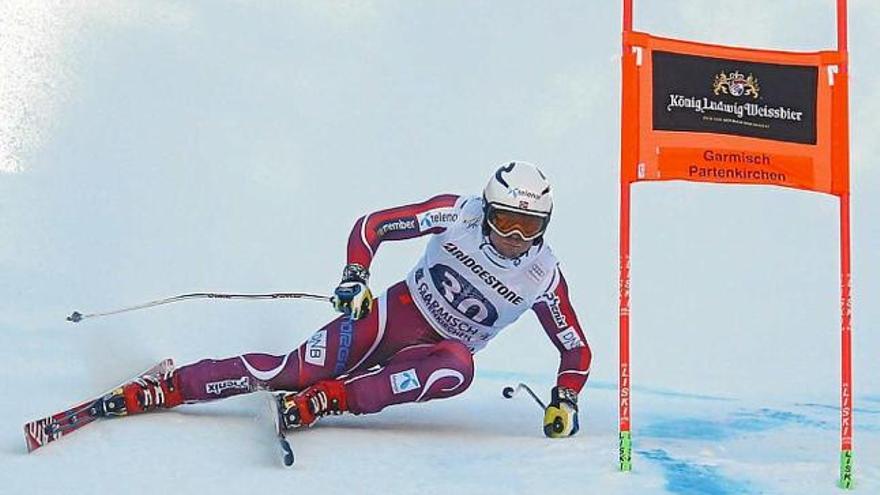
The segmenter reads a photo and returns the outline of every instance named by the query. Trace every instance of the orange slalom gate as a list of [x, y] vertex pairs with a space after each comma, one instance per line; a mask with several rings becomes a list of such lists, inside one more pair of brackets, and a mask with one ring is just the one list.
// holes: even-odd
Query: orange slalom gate
[[630, 273], [631, 185], [636, 182], [679, 180], [725, 184], [749, 184], [779, 186], [835, 195], [840, 199], [841, 321], [841, 409], [840, 487], [853, 487], [852, 420], [850, 211], [847, 25], [847, 0], [837, 0], [838, 49], [812, 52], [795, 52], [730, 47], [658, 37], [632, 30], [633, 18], [632, 0], [623, 0], [621, 140], [619, 355], [619, 467], [624, 472], [632, 469], [630, 327]]

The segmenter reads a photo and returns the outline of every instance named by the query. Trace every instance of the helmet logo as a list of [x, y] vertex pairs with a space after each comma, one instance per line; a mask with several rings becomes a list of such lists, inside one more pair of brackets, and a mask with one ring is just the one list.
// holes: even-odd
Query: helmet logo
[[527, 198], [535, 200], [539, 200], [543, 194], [540, 195], [528, 190], [520, 188], [508, 188], [508, 194], [515, 199], [517, 199], [523, 196]]
[[510, 188], [510, 186], [506, 180], [502, 176], [502, 172], [507, 173], [511, 172], [515, 166], [515, 162], [511, 162], [511, 163], [504, 167], [500, 167], [496, 172], [495, 177], [498, 181], [500, 183], [505, 187]]

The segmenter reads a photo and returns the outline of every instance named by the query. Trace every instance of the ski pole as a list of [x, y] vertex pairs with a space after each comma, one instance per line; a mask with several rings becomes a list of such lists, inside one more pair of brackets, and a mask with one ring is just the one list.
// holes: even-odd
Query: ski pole
[[510, 399], [514, 397], [520, 390], [525, 390], [534, 400], [541, 408], [542, 410], [546, 410], [546, 407], [544, 403], [528, 385], [524, 383], [519, 383], [516, 388], [508, 386], [503, 389], [502, 392], [503, 397]]
[[299, 292], [292, 293], [237, 294], [223, 293], [190, 293], [148, 302], [134, 306], [119, 309], [105, 312], [88, 313], [84, 314], [78, 311], [74, 311], [66, 320], [75, 323], [82, 321], [84, 319], [101, 317], [148, 308], [187, 300], [198, 299], [244, 299], [249, 300], [280, 299], [304, 299], [331, 302], [331, 297], [324, 295]]

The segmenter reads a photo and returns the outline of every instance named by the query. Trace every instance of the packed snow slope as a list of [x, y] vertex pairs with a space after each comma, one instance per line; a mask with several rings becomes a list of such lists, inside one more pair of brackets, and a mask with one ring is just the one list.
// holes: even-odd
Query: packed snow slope
[[[790, 190], [674, 183], [636, 186], [633, 198], [632, 321], [634, 471], [617, 473], [617, 298], [619, 7], [615, 2], [298, 2], [46, 1], [6, 0], [0, 4], [0, 386], [0, 493], [89, 493], [111, 489], [124, 493], [349, 493], [502, 494], [547, 491], [618, 494], [838, 494], [839, 287], [838, 206], [833, 197]], [[331, 291], [340, 276], [349, 229], [361, 214], [445, 192], [478, 194], [494, 167], [512, 158], [537, 162], [553, 182], [556, 206], [548, 238], [561, 260], [595, 355], [592, 377], [581, 397], [581, 434], [568, 440], [548, 440], [541, 434], [541, 411], [528, 398], [502, 399], [501, 387], [526, 381], [546, 396], [554, 380], [558, 357], [532, 315], [526, 315], [477, 356], [477, 378], [469, 391], [451, 400], [391, 408], [375, 416], [333, 418], [291, 436], [298, 459], [294, 469], [281, 468], [264, 399], [257, 395], [96, 424], [28, 456], [20, 425], [96, 394], [166, 356], [182, 363], [249, 352], [285, 353], [333, 316], [328, 306], [312, 302], [190, 302], [71, 325], [63, 319], [72, 311], [100, 311], [191, 291]], [[853, 233], [856, 493], [880, 493], [880, 349], [879, 168], [880, 69], [868, 49], [880, 45], [880, 7], [872, 0], [851, 0]], [[834, 47], [834, 2], [827, 0], [636, 2], [636, 28], [667, 36], [758, 47], [811, 50]], [[403, 277], [420, 254], [425, 240], [383, 244], [373, 266], [372, 288], [377, 292]]]

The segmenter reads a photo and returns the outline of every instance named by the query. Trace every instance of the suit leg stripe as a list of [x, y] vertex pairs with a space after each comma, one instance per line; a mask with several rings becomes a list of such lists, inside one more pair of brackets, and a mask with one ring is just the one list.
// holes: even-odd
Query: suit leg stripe
[[347, 385], [363, 378], [375, 375], [384, 371], [384, 367], [361, 375], [356, 376], [344, 381], [344, 384]]
[[290, 354], [287, 354], [283, 359], [280, 365], [270, 370], [263, 371], [255, 368], [248, 362], [244, 356], [239, 356], [240, 359], [249, 373], [258, 380], [266, 382], [271, 380], [281, 373], [288, 361]]
[[588, 369], [583, 371], [577, 370], [568, 370], [561, 372], [557, 374], [557, 377], [566, 374], [573, 374], [586, 376], [590, 374], [590, 370]]
[[368, 214], [363, 218], [361, 226], [361, 239], [364, 244], [369, 252], [372, 258], [375, 254], [371, 246], [366, 238], [366, 228], [370, 215]]
[[440, 392], [449, 392], [455, 390], [465, 382], [464, 376], [459, 371], [446, 368], [440, 368], [431, 373], [424, 386], [422, 391], [415, 401], [418, 402], [422, 400], [424, 396], [428, 393], [432, 385], [439, 380], [443, 378], [450, 377], [454, 378], [459, 381], [454, 385], [448, 388], [441, 388]]

